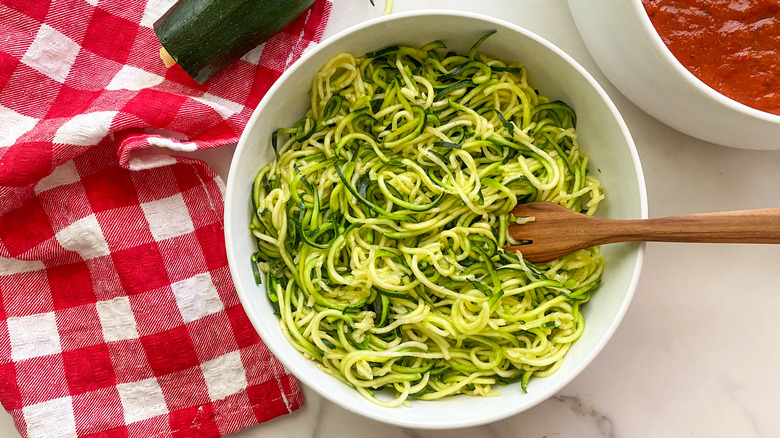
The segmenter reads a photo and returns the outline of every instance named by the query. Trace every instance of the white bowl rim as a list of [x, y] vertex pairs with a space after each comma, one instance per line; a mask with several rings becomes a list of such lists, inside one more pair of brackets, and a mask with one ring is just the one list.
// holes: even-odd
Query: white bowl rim
[[[587, 70], [563, 50], [539, 35], [519, 25], [494, 17], [477, 13], [440, 9], [425, 9], [397, 13], [373, 18], [351, 26], [331, 36], [306, 52], [274, 82], [253, 112], [234, 152], [234, 157], [240, 156], [243, 149], [249, 147], [246, 132], [248, 127], [255, 124], [268, 100], [265, 96], [272, 96], [285, 80], [305, 60], [313, 56], [328, 45], [337, 42], [352, 32], [384, 22], [419, 16], [433, 16], [448, 15], [480, 20], [509, 28], [543, 45], [567, 62], [583, 76], [604, 101], [626, 140], [636, 174], [640, 215], [641, 219], [648, 218], [647, 191], [643, 172], [636, 147], [625, 122], [608, 94]], [[476, 418], [449, 418], [446, 423], [426, 423], [407, 420], [401, 415], [393, 415], [398, 411], [388, 407], [386, 415], [370, 415], [324, 391], [316, 383], [316, 378], [301, 371], [295, 364], [290, 362], [270, 343], [265, 344], [278, 360], [302, 383], [327, 400], [355, 414], [391, 425], [419, 429], [452, 429], [477, 426], [492, 423], [526, 411], [547, 400], [576, 378], [595, 359], [612, 337], [620, 324], [632, 300], [639, 281], [643, 263], [646, 244], [642, 241], [636, 248], [636, 258], [627, 291], [614, 317], [600, 339], [577, 366], [566, 376], [530, 402], [523, 405], [498, 412], [491, 416]], [[231, 237], [234, 233], [231, 221], [224, 220], [224, 229], [227, 257], [230, 271], [240, 302], [245, 309], [249, 308], [248, 299], [239, 282], [238, 262], [234, 257], [233, 245]], [[238, 160], [232, 158], [225, 191], [225, 213], [232, 211], [234, 207], [234, 199], [229, 195], [235, 191]], [[251, 312], [246, 311], [255, 328], [259, 332]]]
[[778, 115], [754, 108], [728, 97], [722, 94], [704, 82], [687, 69], [675, 56], [663, 41], [658, 31], [652, 22], [647, 12], [644, 8], [642, 0], [634, 0], [629, 3], [639, 19], [644, 31], [650, 36], [650, 40], [657, 52], [663, 56], [667, 63], [677, 74], [704, 94], [718, 103], [724, 105], [730, 109], [767, 122], [780, 125], [780, 115]]

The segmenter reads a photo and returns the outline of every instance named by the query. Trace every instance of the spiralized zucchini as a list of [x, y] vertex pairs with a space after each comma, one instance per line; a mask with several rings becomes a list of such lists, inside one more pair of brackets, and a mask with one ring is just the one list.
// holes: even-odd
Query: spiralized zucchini
[[559, 368], [567, 351], [585, 328], [580, 309], [600, 282], [605, 259], [597, 248], [579, 251], [556, 261], [535, 265], [506, 250], [508, 225], [524, 220], [509, 213], [516, 204], [545, 199], [592, 215], [603, 198], [600, 183], [587, 172], [588, 158], [578, 150], [575, 112], [563, 102], [552, 102], [530, 86], [524, 65], [476, 55], [487, 34], [478, 40], [466, 55], [451, 53], [438, 41], [421, 47], [391, 46], [357, 58], [345, 52], [328, 61], [312, 80], [310, 110], [293, 128], [276, 130], [271, 140], [277, 157], [257, 173], [251, 197], [255, 213], [251, 227], [259, 248], [251, 259], [258, 283], [264, 278], [268, 296], [277, 311], [282, 331], [294, 347], [326, 371], [382, 406], [398, 406], [412, 399], [431, 400], [456, 394], [496, 396], [495, 386], [519, 381], [524, 391], [531, 376], [549, 376]]

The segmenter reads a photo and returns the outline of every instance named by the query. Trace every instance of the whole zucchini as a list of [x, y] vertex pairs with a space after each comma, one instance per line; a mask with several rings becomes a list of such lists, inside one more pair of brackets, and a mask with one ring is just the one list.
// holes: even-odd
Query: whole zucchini
[[198, 83], [202, 83], [254, 48], [266, 41], [293, 21], [315, 1], [313, 0], [179, 0], [152, 26], [165, 51]]

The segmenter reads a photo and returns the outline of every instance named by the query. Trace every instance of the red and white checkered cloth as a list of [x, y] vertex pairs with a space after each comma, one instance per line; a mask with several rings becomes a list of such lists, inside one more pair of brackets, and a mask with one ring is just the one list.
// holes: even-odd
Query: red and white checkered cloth
[[256, 104], [280, 73], [320, 38], [330, 10], [330, 0], [320, 0], [284, 31], [202, 86], [194, 82], [177, 66], [167, 70], [158, 56], [159, 45], [150, 25], [173, 4], [173, 0], [3, 0], [0, 4], [0, 400], [24, 437], [217, 437], [295, 410], [303, 403], [296, 382], [270, 354], [250, 324], [238, 300], [228, 271], [223, 236], [223, 184], [201, 160], [174, 157], [175, 153], [235, 143]]

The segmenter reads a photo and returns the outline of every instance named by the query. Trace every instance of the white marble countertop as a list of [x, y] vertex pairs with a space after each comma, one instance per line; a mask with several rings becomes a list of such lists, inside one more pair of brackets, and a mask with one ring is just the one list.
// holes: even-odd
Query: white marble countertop
[[[345, 411], [304, 388], [307, 404], [297, 412], [233, 434], [234, 438], [332, 437], [346, 438], [445, 437], [637, 437], [773, 437], [780, 431], [780, 338], [773, 323], [780, 317], [780, 246], [649, 243], [643, 271], [634, 300], [616, 334], [595, 361], [559, 394], [529, 411], [490, 425], [455, 431], [420, 431], [392, 427]], [[444, 8], [477, 12], [498, 17], [532, 30], [562, 48], [589, 70], [608, 92], [625, 118], [638, 148], [647, 183], [650, 217], [703, 212], [780, 206], [780, 151], [763, 152], [725, 148], [693, 139], [668, 128], [641, 111], [616, 91], [599, 71], [579, 37], [565, 0], [395, 0], [394, 11], [430, 8]], [[335, 0], [325, 37], [383, 12], [383, 0], [373, 8], [367, 0]], [[224, 178], [232, 151], [231, 147], [201, 153]], [[0, 438], [19, 438], [9, 415], [0, 413]]]

